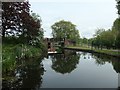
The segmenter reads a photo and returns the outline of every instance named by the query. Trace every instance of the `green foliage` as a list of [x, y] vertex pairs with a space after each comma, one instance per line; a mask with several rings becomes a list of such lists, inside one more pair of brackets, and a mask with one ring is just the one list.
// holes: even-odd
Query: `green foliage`
[[52, 32], [53, 38], [54, 38], [59, 41], [62, 40], [67, 39], [75, 42], [78, 43], [80, 38], [79, 32], [76, 28], [76, 25], [75, 25], [68, 21], [60, 20], [62, 21], [57, 22], [51, 26], [52, 30]]
[[34, 46], [38, 46], [38, 48], [41, 43], [43, 39], [43, 35], [44, 31], [43, 33], [43, 28], [41, 28], [41, 23], [42, 21], [39, 15], [35, 13], [32, 13], [31, 16], [31, 18], [34, 20], [30, 22], [34, 22], [35, 22], [34, 25], [35, 26], [29, 27], [33, 24], [31, 23], [31, 25], [26, 28], [28, 28], [28, 32], [26, 33], [27, 35], [27, 39], [29, 44]]
[[119, 16], [120, 14], [120, 1], [119, 0], [115, 0], [117, 1], [117, 6]]
[[[116, 32], [117, 30], [117, 34], [116, 37], [117, 35], [116, 40], [115, 44], [118, 49], [120, 49], [120, 17], [118, 18], [114, 21], [113, 28]], [[117, 6], [119, 17], [120, 15], [120, 1], [118, 0], [117, 1]]]
[[113, 28], [115, 30], [120, 31], [120, 19], [118, 18], [114, 21], [112, 29]]
[[59, 47], [57, 48], [56, 49], [57, 53], [62, 53], [63, 49], [64, 48]]
[[108, 49], [112, 48], [116, 48], [115, 44], [116, 40], [116, 32], [113, 30], [112, 30], [108, 29], [110, 30], [98, 29], [96, 34], [93, 36], [95, 36], [92, 40], [92, 46], [94, 46], [102, 49], [103, 48], [107, 48]]
[[2, 26], [3, 24], [2, 30], [2, 34], [3, 48], [2, 53], [3, 59], [2, 57], [3, 65], [3, 73], [6, 72], [14, 70], [17, 65], [16, 62], [18, 60], [20, 60], [28, 58], [40, 56], [42, 52], [46, 52], [47, 50], [45, 46], [42, 42], [43, 42], [43, 28], [41, 28], [41, 21], [42, 21], [40, 17], [35, 13], [30, 14], [30, 6], [29, 2], [25, 1], [26, 2], [3, 2], [2, 5], [3, 12], [2, 13], [3, 17], [2, 18]]
[[11, 70], [15, 70], [14, 69], [16, 65], [15, 56], [15, 52], [13, 52], [13, 46], [12, 48], [10, 44], [9, 48], [8, 46], [3, 46], [2, 53], [2, 70], [3, 72], [7, 72]]
[[115, 44], [118, 49], [120, 49], [120, 32], [118, 32], [118, 35], [117, 35]]
[[88, 44], [88, 39], [84, 37], [85, 38], [81, 38], [81, 43], [86, 44]]
[[2, 58], [3, 68], [3, 72], [5, 72], [9, 71], [14, 70], [14, 69], [16, 66], [16, 60], [20, 60], [28, 58], [41, 56], [42, 50], [40, 48], [36, 48], [32, 46], [28, 45], [19, 44], [17, 45], [10, 44], [8, 45], [9, 44], [5, 44], [3, 45], [2, 54]]
[[3, 12], [2, 13], [2, 27], [3, 25], [2, 30], [3, 43], [4, 42], [18, 44], [20, 43], [32, 45], [38, 47], [39, 47], [42, 42], [43, 38], [43, 28], [41, 28], [41, 24], [42, 20], [41, 20], [40, 16], [35, 13], [30, 14], [30, 5], [28, 1], [23, 1], [25, 2], [3, 2], [2, 5]]
[[119, 53], [116, 49], [116, 51], [112, 50], [94, 50], [97, 52], [101, 53], [105, 53], [109, 55], [114, 55], [119, 56], [120, 55], [120, 51]]
[[113, 27], [112, 28], [115, 34], [115, 44], [116, 48], [120, 49], [120, 19], [118, 17], [114, 22]]

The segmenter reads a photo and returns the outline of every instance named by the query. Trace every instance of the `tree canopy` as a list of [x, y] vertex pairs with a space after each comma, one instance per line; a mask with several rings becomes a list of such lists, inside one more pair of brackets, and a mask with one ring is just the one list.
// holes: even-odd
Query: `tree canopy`
[[68, 39], [72, 41], [78, 42], [80, 38], [79, 31], [76, 29], [76, 25], [72, 24], [70, 21], [66, 21], [62, 20], [60, 21], [55, 23], [51, 26], [52, 30], [53, 39], [54, 37], [57, 41], [58, 40]]
[[41, 26], [42, 24], [41, 25], [42, 20], [41, 20], [40, 16], [34, 13], [31, 14], [30, 11], [30, 5], [28, 1], [23, 1], [25, 2], [3, 2], [2, 4], [2, 8], [3, 12], [2, 13], [2, 36], [4, 40], [5, 41], [4, 37], [5, 39], [7, 37], [10, 37], [8, 38], [13, 37], [18, 39], [16, 41], [23, 43], [34, 45], [37, 45], [35, 44], [40, 43], [43, 38], [43, 30]]
[[9, 34], [13, 35], [17, 35], [16, 36], [20, 34], [21, 32], [22, 34], [23, 27], [25, 20], [24, 21], [25, 17], [29, 16], [29, 10], [30, 4], [27, 2], [2, 2], [2, 11], [3, 9], [2, 16], [2, 28], [3, 26], [2, 31], [2, 36], [5, 37], [7, 35], [11, 35]]

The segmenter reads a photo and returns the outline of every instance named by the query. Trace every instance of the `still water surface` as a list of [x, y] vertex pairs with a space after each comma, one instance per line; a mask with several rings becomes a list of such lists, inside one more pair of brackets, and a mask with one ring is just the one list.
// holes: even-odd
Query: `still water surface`
[[116, 64], [119, 62], [117, 60], [110, 58], [106, 58], [102, 57], [102, 59], [99, 55], [97, 56], [93, 55], [89, 53], [77, 52], [68, 52], [68, 50], [66, 55], [62, 55], [50, 56], [49, 57], [44, 59], [43, 62], [44, 67], [46, 71], [44, 74], [43, 79], [42, 87], [45, 88], [81, 88], [117, 88], [118, 86], [118, 75], [117, 70], [114, 69], [119, 67], [116, 65], [116, 66], [112, 64]]
[[[11, 84], [8, 86], [23, 88], [31, 88], [35, 89], [44, 88], [118, 88], [118, 73], [120, 73], [120, 60], [116, 59], [118, 58], [109, 57], [98, 54], [94, 54], [81, 52], [68, 50], [65, 50], [63, 54], [49, 55], [41, 60], [36, 60], [38, 61], [33, 60], [25, 62], [24, 61], [25, 65], [18, 67], [14, 73], [16, 78], [19, 78], [19, 80], [17, 83]], [[19, 77], [16, 76], [20, 73]]]

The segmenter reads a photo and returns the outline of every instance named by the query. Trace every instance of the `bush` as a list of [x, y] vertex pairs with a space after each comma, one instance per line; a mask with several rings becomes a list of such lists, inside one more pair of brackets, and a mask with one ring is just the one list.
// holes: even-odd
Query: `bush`
[[19, 60], [25, 59], [28, 58], [36, 57], [40, 57], [42, 53], [42, 51], [46, 51], [41, 49], [42, 48], [37, 48], [30, 45], [20, 44], [15, 45], [11, 44], [3, 44], [2, 54], [2, 58], [3, 68], [2, 67], [3, 73], [6, 72], [14, 70], [17, 65], [16, 66], [16, 61]]

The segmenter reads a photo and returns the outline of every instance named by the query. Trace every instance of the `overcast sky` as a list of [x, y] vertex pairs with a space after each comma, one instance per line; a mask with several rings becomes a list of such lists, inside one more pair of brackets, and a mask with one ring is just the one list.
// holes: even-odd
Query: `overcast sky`
[[99, 28], [103, 28], [107, 29], [111, 28], [114, 21], [118, 16], [117, 13], [116, 5], [116, 1], [114, 0], [30, 0], [31, 8], [32, 11], [40, 15], [42, 20], [42, 28], [43, 26], [45, 33], [44, 31], [44, 36], [47, 37], [51, 37], [51, 31], [52, 33], [51, 27], [56, 21], [63, 20], [70, 21], [74, 24], [77, 25], [77, 30], [78, 28], [81, 37], [91, 38], [95, 32], [96, 29]]

